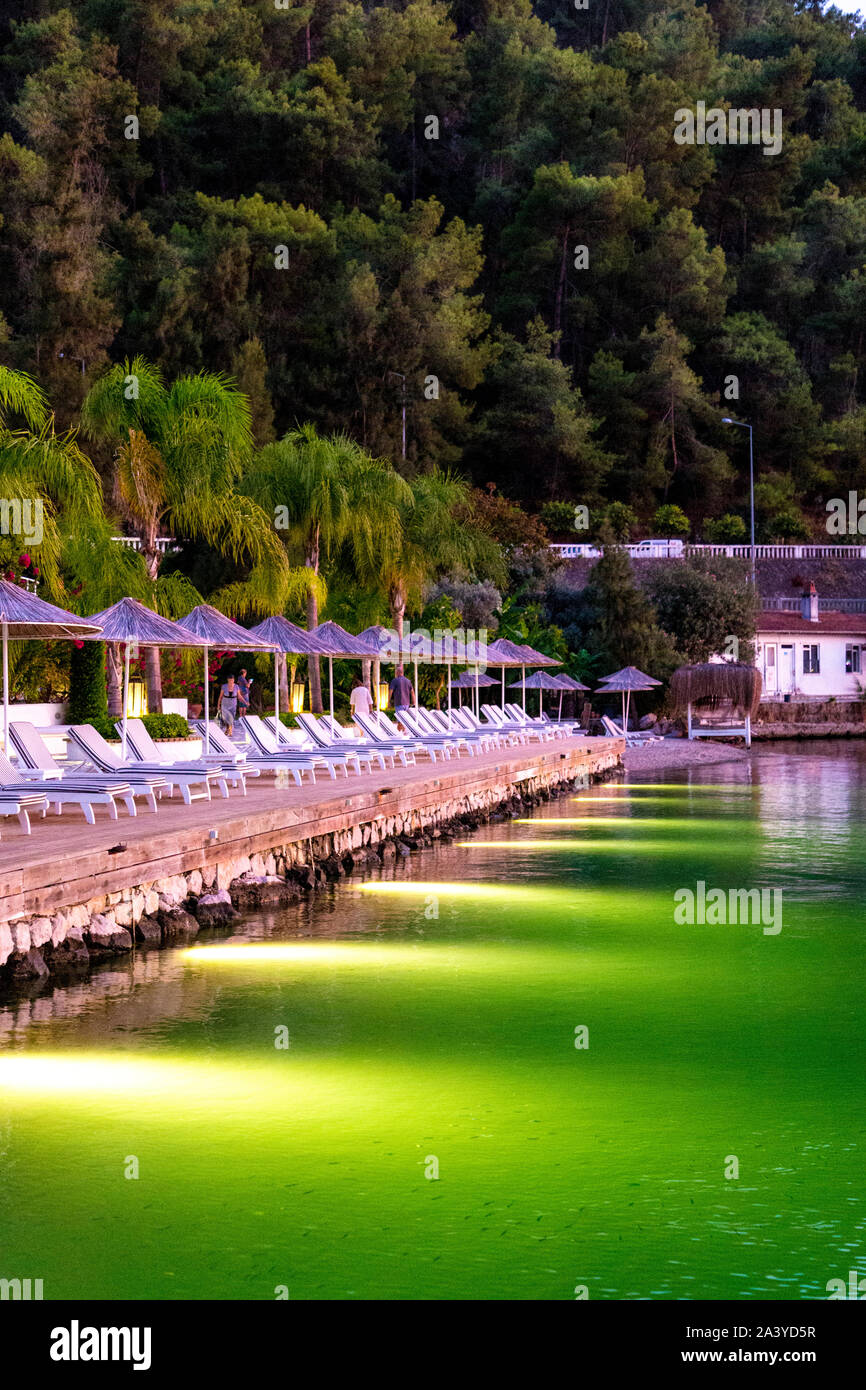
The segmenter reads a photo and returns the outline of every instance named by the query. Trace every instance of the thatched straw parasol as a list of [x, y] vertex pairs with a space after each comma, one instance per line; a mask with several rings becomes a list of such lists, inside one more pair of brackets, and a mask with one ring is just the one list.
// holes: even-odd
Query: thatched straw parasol
[[210, 725], [208, 660], [210, 646], [225, 647], [235, 650], [266, 651], [273, 650], [273, 644], [258, 637], [234, 622], [209, 604], [200, 604], [180, 620], [181, 625], [205, 641], [204, 654], [204, 703], [205, 731], [204, 750], [207, 755], [210, 751]]
[[127, 756], [127, 729], [130, 656], [132, 643], [147, 647], [205, 647], [204, 640], [179, 624], [158, 614], [133, 598], [125, 597], [108, 608], [90, 616], [86, 621], [101, 628], [98, 637], [84, 639], [125, 643], [124, 668], [122, 733], [122, 758]]
[[94, 620], [81, 618], [67, 611], [46, 602], [35, 595], [8, 581], [0, 579], [0, 626], [2, 630], [3, 712], [3, 751], [8, 747], [9, 702], [8, 640], [28, 640], [67, 638], [74, 639], [100, 636], [100, 627]]
[[762, 691], [762, 678], [757, 668], [745, 663], [718, 662], [687, 665], [679, 668], [674, 672], [671, 682], [671, 695], [677, 713], [685, 711], [689, 705], [703, 704], [713, 708], [722, 703], [730, 703], [736, 711], [752, 717], [756, 714]]
[[598, 692], [603, 693], [621, 692], [623, 696], [623, 715], [622, 732], [627, 734], [627, 723], [631, 692], [646, 691], [662, 683], [630, 665], [599, 680]]
[[380, 656], [380, 646], [376, 641], [360, 636], [353, 636], [338, 624], [330, 620], [318, 625], [307, 634], [317, 653], [328, 658], [329, 670], [330, 714], [334, 720], [333, 664], [334, 657], [347, 658], [374, 659]]
[[[559, 659], [551, 658], [526, 645], [519, 645], [505, 638], [499, 638], [489, 645], [487, 652], [487, 664], [502, 667], [502, 705], [505, 705], [505, 667], [520, 667], [522, 680], [526, 679], [526, 666], [561, 665]], [[523, 711], [526, 712], [526, 697], [524, 688], [523, 693]]]
[[532, 676], [510, 683], [510, 689], [522, 689], [524, 692], [529, 689], [537, 689], [539, 693], [539, 716], [543, 711], [543, 690], [559, 691], [560, 695], [560, 708], [563, 688], [556, 677], [550, 675], [544, 671], [537, 671]]
[[[279, 614], [271, 616], [249, 630], [251, 635], [264, 641], [278, 652], [287, 655], [305, 655], [318, 654], [319, 650], [312, 641], [308, 632]], [[279, 720], [279, 664], [275, 656], [274, 672], [275, 692], [275, 718]]]

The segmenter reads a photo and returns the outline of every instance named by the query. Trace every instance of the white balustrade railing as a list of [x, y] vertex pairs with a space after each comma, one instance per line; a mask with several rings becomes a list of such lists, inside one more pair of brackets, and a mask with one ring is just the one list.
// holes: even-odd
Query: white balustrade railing
[[[866, 559], [866, 545], [761, 544], [755, 546], [755, 558], [760, 559], [837, 559], [860, 560]], [[734, 545], [688, 544], [683, 547], [676, 543], [669, 545], [659, 543], [648, 550], [645, 545], [628, 545], [624, 547], [630, 555], [640, 558], [681, 558], [683, 554], [702, 554], [751, 559], [752, 551], [750, 545]], [[564, 559], [577, 558], [599, 558], [602, 550], [591, 543], [551, 543], [550, 548]]]
[[[180, 549], [176, 539], [172, 537], [159, 537], [154, 542], [156, 550], [162, 554]], [[126, 547], [138, 551], [142, 550], [142, 541], [140, 537], [119, 535], [112, 537], [112, 540]]]

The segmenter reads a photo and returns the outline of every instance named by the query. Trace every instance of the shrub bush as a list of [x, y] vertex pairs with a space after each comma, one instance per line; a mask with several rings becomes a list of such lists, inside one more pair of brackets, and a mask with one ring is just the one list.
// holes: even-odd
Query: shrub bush
[[[187, 721], [179, 714], [156, 714], [144, 716], [142, 722], [153, 740], [166, 739], [181, 739], [189, 737], [190, 733]], [[107, 716], [74, 721], [70, 718], [69, 723], [78, 722], [93, 726], [106, 740], [117, 741], [119, 737], [113, 720]]]

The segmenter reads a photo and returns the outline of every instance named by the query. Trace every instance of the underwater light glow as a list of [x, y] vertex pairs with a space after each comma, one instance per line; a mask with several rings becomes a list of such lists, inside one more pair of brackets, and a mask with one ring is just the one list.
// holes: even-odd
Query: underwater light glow
[[513, 853], [517, 850], [532, 849], [559, 851], [610, 852], [650, 852], [661, 855], [673, 850], [681, 854], [689, 852], [688, 842], [677, 841], [673, 846], [670, 842], [618, 838], [604, 841], [567, 839], [522, 839], [495, 841], [473, 841], [457, 842], [457, 847], [467, 849], [492, 849], [507, 850]]
[[691, 802], [691, 797], [687, 795], [680, 796], [668, 795], [655, 796], [650, 794], [638, 796], [632, 799], [627, 799], [622, 796], [596, 795], [587, 795], [571, 797], [569, 801], [586, 804], [609, 803], [630, 804], [634, 806], [642, 806], [650, 804], [671, 805]]
[[641, 783], [630, 782], [618, 784], [606, 784], [606, 791], [617, 786], [624, 791], [635, 790], [666, 790], [678, 792], [713, 791], [750, 793], [760, 788], [747, 784], [679, 783], [672, 784], [656, 783]]
[[703, 817], [642, 817], [625, 814], [617, 816], [548, 817], [542, 818], [515, 818], [512, 823], [538, 826], [579, 825], [590, 827], [650, 827], [661, 830], [673, 829], [686, 830], [693, 834], [697, 828], [713, 830], [730, 828], [728, 822], [723, 820]]
[[347, 947], [330, 943], [309, 942], [305, 943], [251, 943], [188, 947], [183, 953], [184, 958], [197, 963], [231, 964], [238, 963], [263, 963], [281, 961], [306, 961], [313, 960], [318, 962], [340, 959], [345, 955]]
[[426, 881], [414, 881], [402, 882], [384, 882], [372, 881], [352, 886], [356, 891], [368, 894], [379, 894], [395, 896], [427, 896], [431, 895], [467, 897], [480, 900], [489, 899], [513, 901], [517, 899], [532, 897], [537, 890], [512, 885]]
[[156, 1061], [150, 1058], [93, 1054], [16, 1054], [0, 1056], [0, 1090], [14, 1091], [34, 1095], [109, 1095], [125, 1096], [151, 1093], [160, 1096], [187, 1094], [200, 1098], [209, 1090], [215, 1098], [224, 1092], [224, 1078], [212, 1067], [172, 1060]]

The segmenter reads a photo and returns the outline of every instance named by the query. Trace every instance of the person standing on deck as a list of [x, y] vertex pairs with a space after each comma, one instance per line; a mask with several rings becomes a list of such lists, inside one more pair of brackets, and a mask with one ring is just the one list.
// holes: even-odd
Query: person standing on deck
[[367, 685], [365, 685], [362, 679], [355, 677], [350, 697], [350, 710], [352, 714], [371, 715], [373, 706], [372, 695]]
[[392, 706], [396, 710], [416, 704], [414, 688], [411, 682], [404, 675], [402, 666], [400, 666], [389, 686], [389, 694]]
[[247, 676], [246, 668], [242, 668], [237, 681], [238, 701], [238, 719], [242, 719], [249, 710], [250, 706], [250, 693], [252, 682]]
[[238, 693], [234, 676], [230, 675], [220, 689], [217, 708], [217, 716], [222, 722], [229, 737], [233, 734], [235, 720], [237, 716]]

